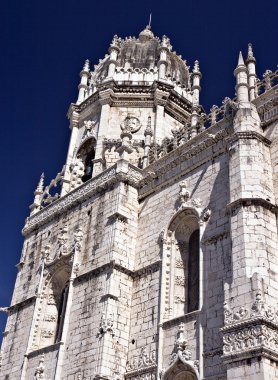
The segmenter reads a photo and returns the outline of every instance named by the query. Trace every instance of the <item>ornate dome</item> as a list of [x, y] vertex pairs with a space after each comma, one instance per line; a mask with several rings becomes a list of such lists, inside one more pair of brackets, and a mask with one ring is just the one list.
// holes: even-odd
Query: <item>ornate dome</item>
[[[187, 88], [189, 87], [189, 68], [184, 60], [174, 52], [172, 52], [172, 47], [169, 40], [166, 36], [163, 36], [161, 41], [157, 36], [156, 38], [148, 25], [140, 34], [138, 38], [133, 37], [129, 37], [122, 39], [117, 36], [114, 37], [110, 47], [110, 50], [114, 48], [117, 49], [116, 69], [131, 72], [149, 71], [154, 72], [158, 70], [160, 57], [161, 48], [167, 49], [166, 68], [166, 78], [171, 80]], [[96, 83], [107, 77], [109, 61], [109, 56], [106, 56], [95, 68], [94, 72], [92, 74], [93, 79]]]

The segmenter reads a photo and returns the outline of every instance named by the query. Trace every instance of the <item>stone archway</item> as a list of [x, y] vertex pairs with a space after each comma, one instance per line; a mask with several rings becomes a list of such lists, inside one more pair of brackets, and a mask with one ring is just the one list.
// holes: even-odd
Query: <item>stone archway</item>
[[185, 361], [179, 353], [174, 363], [166, 370], [163, 376], [162, 380], [197, 380], [199, 379], [198, 374], [198, 372], [194, 366], [194, 363], [190, 361]]

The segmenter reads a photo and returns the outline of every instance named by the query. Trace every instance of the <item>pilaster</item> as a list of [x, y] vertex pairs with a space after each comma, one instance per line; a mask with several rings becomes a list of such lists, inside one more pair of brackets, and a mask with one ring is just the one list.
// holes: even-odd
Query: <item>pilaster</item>
[[109, 89], [106, 89], [99, 92], [99, 101], [101, 105], [101, 112], [99, 125], [97, 142], [95, 156], [95, 162], [93, 170], [93, 176], [99, 173], [104, 169], [102, 164], [103, 154], [103, 140], [107, 135], [108, 130], [109, 126], [109, 121], [111, 105], [112, 101], [111, 97], [113, 94], [113, 90]]
[[[231, 253], [232, 283], [225, 283], [225, 299], [224, 312], [226, 320], [223, 330], [224, 336], [224, 353], [223, 358], [227, 365], [227, 379], [267, 379], [265, 369], [268, 356], [263, 335], [265, 333], [277, 334], [278, 330], [274, 324], [270, 327], [265, 320], [258, 318], [255, 312], [254, 300], [257, 294], [261, 294], [267, 309], [278, 297], [278, 288], [271, 279], [269, 275], [271, 271], [276, 279], [278, 272], [278, 262], [276, 257], [277, 243], [276, 214], [277, 210], [274, 201], [274, 196], [270, 157], [270, 141], [263, 136], [261, 132], [259, 117], [253, 105], [246, 101], [246, 94], [239, 93], [239, 108], [234, 120], [234, 134], [228, 141], [229, 158], [230, 202], [227, 209], [230, 214], [230, 222], [232, 246]], [[233, 342], [231, 348], [227, 342], [233, 338], [239, 343]], [[232, 322], [227, 325], [227, 317], [232, 314]]]

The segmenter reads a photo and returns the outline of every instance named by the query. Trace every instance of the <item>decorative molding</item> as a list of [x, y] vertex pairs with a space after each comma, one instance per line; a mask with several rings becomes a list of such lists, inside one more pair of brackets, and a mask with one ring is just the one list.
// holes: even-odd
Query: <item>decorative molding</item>
[[138, 356], [133, 357], [128, 363], [127, 361], [127, 373], [132, 372], [133, 375], [138, 374], [138, 370], [145, 369], [149, 370], [155, 368], [156, 368], [156, 349], [151, 350], [147, 350], [147, 346], [144, 346], [141, 350], [140, 355]]
[[156, 272], [160, 270], [161, 266], [161, 260], [155, 261], [157, 262], [152, 263], [147, 266], [133, 271], [112, 260], [111, 261], [89, 271], [85, 273], [81, 274], [74, 279], [74, 284], [81, 282], [93, 277], [96, 277], [106, 271], [110, 271], [114, 269], [131, 277], [131, 278], [135, 278]]
[[229, 231], [223, 231], [223, 232], [216, 235], [214, 235], [204, 240], [202, 240], [202, 244], [206, 245], [210, 245], [215, 244], [220, 240], [226, 239], [231, 236]]
[[242, 360], [242, 357], [251, 357], [259, 355], [266, 355], [277, 361], [278, 359], [278, 311], [274, 306], [266, 303], [262, 298], [262, 291], [257, 291], [255, 302], [248, 308], [242, 306], [236, 311], [232, 311], [226, 301], [224, 304], [224, 327], [220, 330], [223, 334], [223, 357], [227, 363], [230, 360]]
[[200, 314], [200, 310], [198, 310], [186, 314], [179, 317], [173, 318], [162, 323], [163, 330], [164, 329], [168, 329], [179, 324], [184, 323], [191, 321], [195, 321], [198, 322], [199, 314]]
[[34, 380], [44, 380], [45, 378], [45, 366], [44, 364], [45, 356], [46, 355], [42, 354], [39, 360], [39, 364], [35, 371], [34, 378]]

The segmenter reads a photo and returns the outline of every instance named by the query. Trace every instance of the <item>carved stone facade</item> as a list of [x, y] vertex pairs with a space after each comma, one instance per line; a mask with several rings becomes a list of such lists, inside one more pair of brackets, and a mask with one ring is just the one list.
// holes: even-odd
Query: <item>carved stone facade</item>
[[249, 44], [246, 61], [241, 54], [235, 72], [237, 97], [233, 100], [226, 97], [220, 107], [212, 106], [210, 114], [205, 114], [199, 100], [201, 75], [199, 62], [195, 61], [192, 71], [184, 60], [173, 51], [168, 37], [156, 38], [148, 25], [137, 37], [123, 38], [114, 37], [107, 56], [91, 71], [87, 60], [82, 70], [77, 103], [71, 104], [68, 115], [72, 132], [66, 162], [60, 173], [45, 187], [43, 174], [36, 189], [31, 211], [23, 229], [25, 238], [11, 307], [1, 307], [0, 311], [9, 313], [1, 351], [1, 378], [8, 380], [51, 379], [60, 380], [262, 380], [278, 379], [278, 237], [277, 233], [278, 165], [278, 71], [266, 71], [261, 81], [257, 78], [252, 48]]

